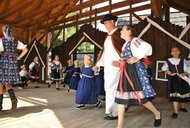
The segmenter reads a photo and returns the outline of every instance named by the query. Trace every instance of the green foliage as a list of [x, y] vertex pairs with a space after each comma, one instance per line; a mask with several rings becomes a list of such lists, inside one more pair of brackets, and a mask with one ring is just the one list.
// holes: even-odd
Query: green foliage
[[82, 43], [79, 47], [78, 45], [77, 52], [78, 53], [94, 53], [94, 45], [88, 42], [86, 42]]
[[73, 27], [65, 28], [65, 41], [75, 33], [76, 33], [76, 27], [74, 25]]

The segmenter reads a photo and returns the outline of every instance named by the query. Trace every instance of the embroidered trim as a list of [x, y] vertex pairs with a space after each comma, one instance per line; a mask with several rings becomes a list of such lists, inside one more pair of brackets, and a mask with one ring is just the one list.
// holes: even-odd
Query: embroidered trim
[[182, 95], [179, 93], [170, 93], [170, 97], [177, 97], [182, 98], [186, 98], [190, 97], [190, 93], [185, 93], [187, 94]]
[[[123, 93], [119, 91], [116, 91], [116, 97], [120, 99], [138, 99], [138, 98], [134, 92], [123, 92]], [[138, 95], [140, 99], [144, 99], [145, 97], [144, 92], [142, 91], [136, 91], [136, 92]]]

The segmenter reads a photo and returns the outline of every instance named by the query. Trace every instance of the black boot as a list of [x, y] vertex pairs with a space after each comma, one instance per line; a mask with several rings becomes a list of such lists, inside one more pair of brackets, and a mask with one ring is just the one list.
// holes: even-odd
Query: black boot
[[12, 106], [11, 110], [13, 110], [17, 108], [17, 102], [18, 102], [13, 89], [9, 89], [11, 90], [8, 90], [8, 94], [9, 93], [12, 104]]
[[3, 94], [0, 94], [0, 111], [2, 111], [2, 110], [3, 106], [2, 108], [3, 100]]

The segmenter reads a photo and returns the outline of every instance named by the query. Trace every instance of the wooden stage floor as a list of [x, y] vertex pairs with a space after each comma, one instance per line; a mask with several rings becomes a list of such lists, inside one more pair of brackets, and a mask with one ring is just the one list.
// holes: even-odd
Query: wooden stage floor
[[[116, 128], [117, 120], [113, 121], [108, 121], [103, 119], [104, 115], [104, 109], [105, 105], [103, 104], [99, 109], [95, 109], [95, 106], [86, 106], [86, 108], [80, 109], [75, 109], [75, 92], [68, 92], [63, 88], [61, 86], [61, 90], [55, 90], [55, 87], [47, 88], [47, 85], [43, 84], [40, 84], [41, 88], [36, 88], [32, 87], [33, 83], [32, 83], [26, 88], [21, 90], [15, 87], [15, 91], [18, 98], [18, 109], [13, 111], [9, 110], [11, 106], [10, 100], [6, 91], [4, 96], [3, 107], [4, 111], [0, 112], [0, 128]], [[153, 102], [157, 107], [158, 109], [162, 111], [162, 124], [160, 128], [190, 128], [190, 112], [185, 113], [179, 112], [178, 119], [171, 119], [171, 114], [172, 112], [171, 107], [171, 103], [166, 100], [168, 99], [160, 98], [156, 98]], [[125, 117], [125, 128], [153, 128], [153, 121], [154, 123], [153, 115], [143, 107], [136, 106], [132, 106], [126, 114]], [[189, 111], [190, 111], [190, 105], [188, 102], [187, 106]]]

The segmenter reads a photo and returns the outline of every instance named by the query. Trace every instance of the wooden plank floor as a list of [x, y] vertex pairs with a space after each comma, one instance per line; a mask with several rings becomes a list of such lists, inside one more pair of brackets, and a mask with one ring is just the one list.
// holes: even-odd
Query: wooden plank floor
[[[75, 92], [66, 92], [66, 90], [62, 88], [60, 91], [55, 90], [55, 87], [47, 88], [48, 85], [40, 84], [41, 88], [34, 88], [31, 86], [25, 89], [20, 90], [16, 88], [15, 91], [18, 98], [18, 109], [13, 111], [9, 110], [11, 106], [10, 100], [6, 92], [5, 92], [3, 105], [4, 111], [0, 113], [0, 128], [116, 128], [117, 121], [107, 121], [102, 118], [105, 116], [104, 111], [104, 104], [99, 109], [95, 109], [92, 105], [82, 109], [76, 109], [74, 101], [75, 99]], [[163, 122], [161, 128], [189, 128], [190, 122], [189, 124], [190, 118], [190, 112], [184, 113], [180, 112], [177, 120], [171, 119], [171, 115], [172, 111], [170, 102], [163, 98], [157, 98], [153, 101], [157, 107], [162, 111], [163, 118]], [[153, 128], [153, 121], [154, 123], [153, 115], [148, 111], [144, 107], [132, 106], [126, 114], [125, 119], [125, 128]], [[188, 110], [190, 111], [190, 104], [187, 104]]]

